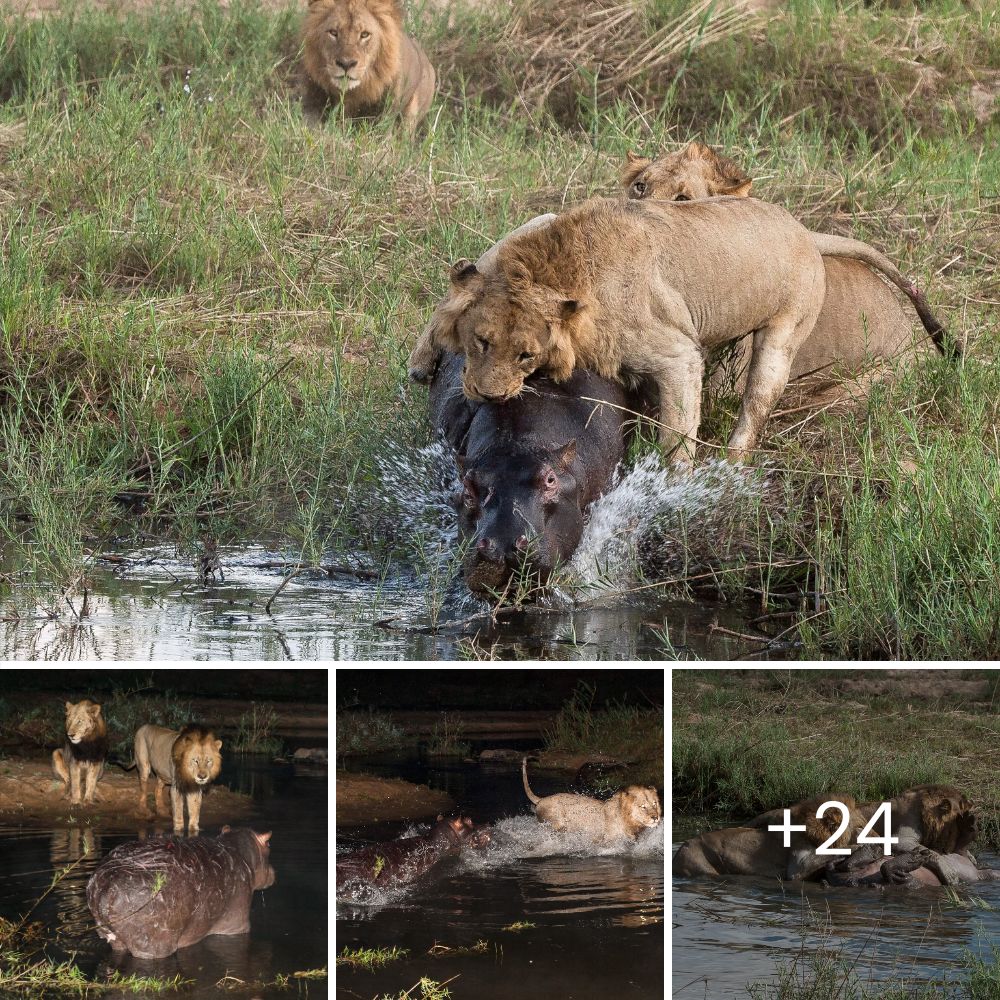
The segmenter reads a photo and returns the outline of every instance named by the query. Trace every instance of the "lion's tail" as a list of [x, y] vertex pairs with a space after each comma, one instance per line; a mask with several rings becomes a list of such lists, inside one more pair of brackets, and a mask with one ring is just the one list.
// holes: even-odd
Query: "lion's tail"
[[115, 766], [125, 771], [130, 771], [136, 768], [137, 764], [134, 754], [131, 763], [126, 764], [120, 760], [114, 759], [109, 756], [106, 760], [106, 764]]
[[926, 298], [914, 282], [905, 278], [890, 260], [879, 251], [860, 241], [828, 234], [812, 233], [813, 241], [821, 255], [845, 257], [863, 262], [886, 277], [909, 298], [925, 329], [942, 355], [954, 358], [961, 358], [962, 350], [960, 343], [950, 336], [932, 312]]
[[528, 757], [526, 756], [522, 758], [522, 777], [524, 790], [530, 801], [534, 804], [537, 804], [542, 800], [532, 793], [528, 783], [527, 772], [527, 763]]

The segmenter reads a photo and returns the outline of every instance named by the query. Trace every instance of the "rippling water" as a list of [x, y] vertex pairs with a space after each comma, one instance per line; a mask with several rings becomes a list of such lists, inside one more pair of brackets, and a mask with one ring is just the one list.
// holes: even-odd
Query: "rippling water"
[[[870, 889], [826, 888], [815, 884], [782, 885], [775, 880], [731, 878], [723, 880], [674, 879], [672, 895], [673, 995], [682, 998], [747, 997], [747, 982], [771, 980], [777, 961], [792, 962], [801, 951], [842, 951], [862, 979], [902, 978], [923, 981], [945, 978], [950, 965], [960, 961], [965, 950], [988, 956], [988, 943], [1000, 939], [1000, 882], [962, 886], [958, 896], [964, 900], [982, 900], [992, 908], [951, 905], [944, 888], [876, 890]], [[1000, 867], [999, 858], [984, 854], [978, 858], [983, 866]]]

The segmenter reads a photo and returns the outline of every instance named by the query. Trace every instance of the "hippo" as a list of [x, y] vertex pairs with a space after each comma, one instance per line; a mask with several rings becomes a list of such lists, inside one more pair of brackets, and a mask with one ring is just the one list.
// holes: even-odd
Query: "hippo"
[[350, 882], [386, 888], [411, 882], [446, 856], [457, 853], [464, 847], [485, 848], [491, 841], [489, 828], [475, 826], [470, 818], [464, 817], [443, 818], [439, 815], [437, 821], [427, 834], [408, 837], [363, 848], [337, 861], [336, 868], [336, 884], [338, 889]]
[[171, 836], [125, 843], [114, 849], [97, 868], [87, 884], [87, 903], [96, 921], [98, 935], [110, 942], [115, 951], [126, 951], [139, 958], [163, 958], [212, 934], [237, 935], [249, 932], [249, 912], [254, 891], [272, 886], [276, 876], [268, 860], [270, 834], [224, 827], [218, 837], [200, 836], [186, 838]]
[[544, 586], [556, 566], [569, 560], [580, 542], [589, 506], [611, 487], [615, 470], [626, 454], [637, 414], [650, 411], [646, 396], [585, 370], [576, 370], [568, 381], [558, 384], [545, 377], [531, 377], [520, 395], [503, 403], [469, 401], [461, 391], [462, 355], [444, 354], [430, 387], [430, 417], [433, 428], [454, 450], [464, 489], [456, 499], [460, 534], [467, 547], [464, 563], [465, 581], [472, 592], [485, 597], [503, 589], [516, 569], [523, 566], [534, 581]]
[[[950, 885], [984, 881], [1000, 881], [1000, 871], [987, 868], [980, 868], [968, 851], [977, 834], [977, 820], [974, 813], [968, 811], [956, 820], [957, 838], [952, 853], [935, 854], [919, 844], [916, 849], [886, 857], [878, 845], [868, 844], [858, 848], [848, 857], [830, 862], [822, 872], [822, 880], [833, 886], [876, 886], [897, 885], [910, 887]], [[927, 863], [932, 856], [942, 875], [928, 867]]]

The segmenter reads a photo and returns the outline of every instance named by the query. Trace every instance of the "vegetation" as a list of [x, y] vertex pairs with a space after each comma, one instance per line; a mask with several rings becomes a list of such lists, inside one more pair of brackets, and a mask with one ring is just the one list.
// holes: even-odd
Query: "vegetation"
[[552, 750], [601, 753], [630, 764], [626, 771], [614, 774], [615, 786], [636, 782], [663, 786], [664, 719], [662, 709], [613, 702], [598, 711], [592, 708], [596, 687], [581, 680], [572, 696], [562, 707], [545, 734], [546, 748]]
[[279, 752], [284, 744], [281, 738], [272, 734], [278, 720], [277, 713], [269, 706], [252, 703], [250, 710], [244, 713], [239, 720], [237, 734], [233, 742], [235, 750], [273, 755]]
[[[481, 250], [532, 214], [615, 190], [618, 164], [629, 147], [653, 151], [698, 137], [735, 153], [751, 168], [759, 195], [783, 203], [810, 226], [865, 237], [914, 275], [969, 352], [959, 366], [934, 358], [876, 392], [871, 406], [779, 415], [763, 443], [767, 484], [695, 512], [664, 514], [642, 558], [644, 592], [707, 590], [808, 616], [801, 640], [810, 655], [987, 658], [997, 652], [998, 416], [1000, 349], [996, 327], [1000, 162], [990, 154], [1000, 140], [992, 71], [1000, 58], [996, 5], [988, 0], [875, 3], [792, 0], [772, 17], [682, 0], [531, 0], [511, 4], [425, 5], [412, 14], [442, 81], [435, 109], [414, 141], [385, 121], [307, 130], [293, 96], [300, 5], [275, 10], [244, 2], [153, 5], [134, 11], [73, 10], [43, 18], [6, 15], [0, 28], [0, 581], [3, 618], [36, 613], [87, 615], [97, 559], [111, 546], [161, 538], [194, 555], [220, 542], [267, 537], [294, 549], [302, 567], [364, 555], [384, 575], [394, 555], [413, 567], [439, 566], [440, 537], [419, 507], [420, 482], [384, 489], [386, 454], [409, 454], [427, 438], [424, 390], [406, 385], [407, 348], [446, 286], [446, 263]], [[733, 400], [712, 401], [702, 434], [721, 443], [733, 418]], [[428, 614], [436, 621], [440, 603], [429, 593]]]
[[345, 947], [337, 957], [336, 966], [349, 966], [353, 968], [362, 968], [370, 971], [402, 958], [409, 953], [407, 949], [401, 949], [394, 946], [390, 948], [380, 948], [370, 949], [364, 948], [352, 949]]
[[917, 676], [908, 681], [841, 671], [717, 671], [692, 669], [673, 672], [672, 784], [674, 812], [699, 816], [697, 826], [707, 828], [723, 821], [743, 819], [775, 807], [826, 792], [845, 792], [863, 800], [886, 799], [920, 783], [954, 783], [980, 806], [978, 843], [991, 849], [1000, 849], [997, 776], [990, 760], [967, 751], [997, 729], [995, 708], [996, 678], [979, 671], [952, 672], [942, 684]]
[[[454, 980], [450, 980], [440, 983], [423, 976], [419, 981], [407, 990], [401, 992], [394, 997], [384, 993], [381, 1000], [446, 1000], [452, 995], [446, 984]], [[419, 993], [413, 992], [419, 989]]]
[[471, 743], [459, 741], [462, 729], [461, 716], [453, 713], [443, 713], [439, 722], [435, 723], [427, 750], [428, 756], [456, 756], [467, 757], [472, 751]]
[[404, 731], [394, 724], [389, 714], [371, 709], [367, 713], [353, 712], [338, 712], [335, 721], [336, 752], [340, 755], [370, 753], [400, 748], [406, 741]]

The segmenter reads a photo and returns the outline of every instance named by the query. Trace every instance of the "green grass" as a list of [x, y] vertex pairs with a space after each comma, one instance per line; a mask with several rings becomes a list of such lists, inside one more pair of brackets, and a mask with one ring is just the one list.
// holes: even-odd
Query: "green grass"
[[335, 961], [337, 966], [348, 966], [352, 968], [362, 968], [369, 971], [382, 967], [390, 962], [403, 958], [409, 953], [407, 949], [401, 949], [396, 947], [369, 949], [365, 948], [353, 949], [345, 947]]
[[443, 713], [440, 720], [434, 724], [427, 752], [428, 756], [468, 756], [472, 749], [471, 744], [460, 740], [461, 731], [461, 717], [455, 714]]
[[233, 741], [233, 745], [236, 750], [246, 752], [273, 754], [279, 753], [283, 745], [282, 739], [272, 733], [277, 721], [277, 715], [270, 706], [252, 703], [251, 708], [240, 717], [236, 736]]
[[[307, 130], [293, 95], [299, 8], [163, 6], [122, 14], [84, 10], [0, 24], [0, 597], [5, 617], [87, 594], [93, 557], [112, 544], [162, 539], [194, 554], [203, 542], [267, 538], [299, 551], [304, 566], [330, 552], [427, 562], [427, 542], [375, 496], [377, 456], [391, 440], [406, 450], [426, 440], [425, 391], [405, 384], [405, 355], [446, 283], [446, 264], [470, 256], [531, 215], [613, 190], [625, 149], [654, 150], [697, 138], [728, 148], [749, 167], [761, 196], [784, 204], [810, 226], [867, 238], [917, 278], [952, 331], [973, 344], [960, 367], [932, 362], [876, 398], [870, 412], [777, 419], [763, 444], [777, 471], [757, 502], [663, 528], [686, 554], [649, 572], [683, 591], [706, 587], [729, 598], [759, 591], [764, 605], [790, 600], [814, 616], [802, 638], [814, 656], [987, 657], [996, 652], [997, 418], [997, 243], [1000, 238], [998, 120], [976, 121], [971, 89], [1000, 58], [997, 8], [984, 0], [886, 4], [793, 0], [779, 16], [753, 26], [696, 24], [683, 47], [653, 52], [640, 73], [629, 62], [648, 40], [691, 6], [678, 0], [653, 0], [612, 30], [581, 17], [572, 0], [493, 7], [411, 12], [413, 26], [439, 70], [441, 90], [425, 126], [411, 142], [388, 121]], [[723, 402], [711, 414], [703, 432], [721, 440], [732, 414]], [[574, 45], [596, 29], [603, 43], [571, 58]], [[428, 614], [440, 611], [432, 586]]]
[[337, 712], [335, 723], [336, 750], [339, 755], [370, 753], [401, 748], [407, 741], [404, 732], [392, 722], [391, 717], [386, 713], [369, 710], [367, 714], [358, 712]]
[[[979, 807], [978, 844], [991, 850], [1000, 849], [1000, 814], [996, 811], [997, 781], [991, 761], [968, 755], [967, 747], [995, 730], [995, 686], [973, 697], [960, 686], [974, 680], [985, 687], [990, 675], [975, 670], [952, 675], [958, 690], [945, 683], [915, 695], [899, 681], [887, 681], [885, 688], [866, 689], [866, 682], [878, 683], [878, 675], [838, 671], [717, 671], [693, 669], [673, 672], [672, 787], [674, 814], [699, 816], [702, 829], [748, 818], [770, 809], [827, 792], [847, 793], [860, 800], [885, 800], [924, 782], [957, 784]], [[915, 689], [931, 683], [914, 680]]]

